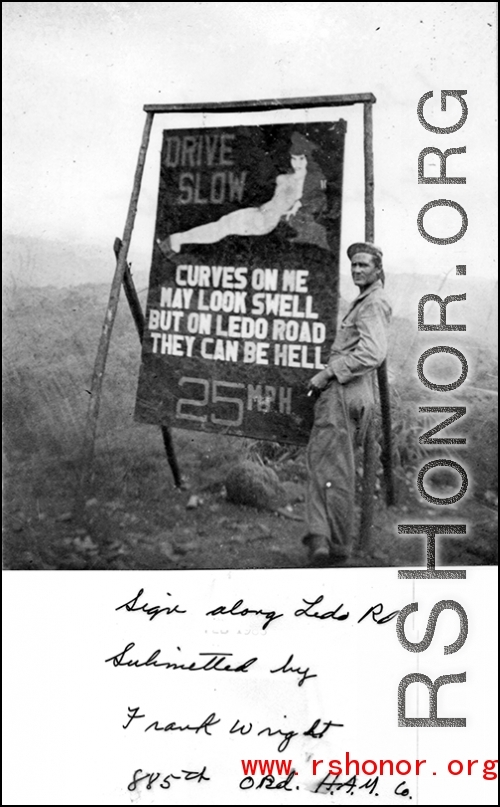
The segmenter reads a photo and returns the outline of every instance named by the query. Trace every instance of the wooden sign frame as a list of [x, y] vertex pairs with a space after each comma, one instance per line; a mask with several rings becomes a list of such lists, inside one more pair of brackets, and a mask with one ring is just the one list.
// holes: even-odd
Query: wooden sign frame
[[[86, 490], [91, 482], [97, 425], [106, 363], [122, 283], [141, 339], [144, 329], [144, 318], [134, 286], [127, 261], [136, 215], [151, 130], [155, 115], [169, 113], [212, 113], [255, 112], [283, 109], [305, 109], [363, 104], [364, 189], [364, 237], [366, 241], [374, 242], [374, 168], [373, 145], [373, 105], [377, 100], [372, 93], [361, 93], [297, 98], [226, 102], [209, 102], [178, 104], [147, 104], [143, 106], [146, 116], [122, 240], [115, 240], [116, 266], [92, 375], [90, 404], [86, 421], [82, 488]], [[381, 458], [384, 472], [387, 505], [394, 505], [396, 500], [392, 464], [391, 421], [389, 389], [385, 360], [377, 372], [381, 408], [383, 447]], [[360, 533], [360, 547], [367, 547], [373, 520], [374, 501], [373, 496], [376, 470], [375, 435], [372, 421], [364, 446], [363, 500]], [[182, 478], [175, 455], [170, 430], [165, 426], [161, 426], [162, 434], [168, 459], [176, 487], [182, 487]]]

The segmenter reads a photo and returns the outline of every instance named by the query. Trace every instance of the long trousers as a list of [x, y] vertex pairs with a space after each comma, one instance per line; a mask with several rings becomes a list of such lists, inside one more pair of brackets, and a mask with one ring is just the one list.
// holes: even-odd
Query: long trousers
[[346, 558], [349, 554], [353, 543], [355, 522], [355, 449], [362, 444], [374, 410], [374, 401], [372, 372], [341, 385], [335, 378], [316, 400], [314, 422], [307, 450], [308, 479], [306, 505], [306, 514], [308, 533], [305, 540], [314, 535], [327, 537], [333, 554]]

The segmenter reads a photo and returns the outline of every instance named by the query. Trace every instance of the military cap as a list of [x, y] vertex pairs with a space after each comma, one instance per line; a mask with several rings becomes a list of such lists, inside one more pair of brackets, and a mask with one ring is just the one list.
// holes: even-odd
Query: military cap
[[290, 154], [295, 155], [304, 155], [308, 156], [313, 154], [313, 153], [318, 147], [315, 143], [298, 131], [293, 131], [291, 138]]
[[357, 242], [350, 245], [347, 250], [347, 254], [350, 260], [356, 253], [366, 253], [376, 256], [381, 262], [383, 255], [382, 250], [371, 242]]

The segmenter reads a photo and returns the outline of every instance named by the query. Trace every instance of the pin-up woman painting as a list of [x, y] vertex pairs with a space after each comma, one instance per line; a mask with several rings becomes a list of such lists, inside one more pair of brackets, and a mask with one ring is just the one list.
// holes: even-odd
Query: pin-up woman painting
[[174, 233], [164, 240], [157, 239], [160, 249], [168, 256], [179, 253], [184, 244], [209, 244], [218, 242], [229, 236], [263, 236], [273, 231], [281, 221], [287, 222], [296, 233], [289, 240], [295, 243], [311, 243], [328, 250], [329, 246], [327, 240], [325, 227], [317, 222], [317, 218], [325, 211], [327, 204], [325, 189], [326, 181], [321, 169], [311, 156], [318, 147], [299, 132], [294, 132], [291, 139], [290, 156], [291, 167], [289, 173], [277, 175], [274, 194], [270, 200], [257, 207], [242, 208], [225, 215], [215, 221], [195, 227], [187, 231]]

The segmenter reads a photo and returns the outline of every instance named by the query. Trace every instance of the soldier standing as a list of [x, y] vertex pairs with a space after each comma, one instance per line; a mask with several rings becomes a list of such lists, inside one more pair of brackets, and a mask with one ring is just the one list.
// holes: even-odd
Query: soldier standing
[[360, 242], [352, 244], [347, 250], [353, 282], [359, 289], [359, 294], [345, 316], [332, 346], [328, 365], [309, 381], [309, 389], [319, 395], [315, 404], [314, 422], [307, 451], [308, 480], [306, 506], [308, 533], [303, 540], [309, 550], [310, 565], [333, 565], [344, 562], [351, 553], [354, 526], [355, 472], [355, 449], [361, 445], [374, 410], [373, 371], [383, 363], [387, 353], [387, 332], [391, 314], [391, 307], [385, 295], [382, 251], [372, 243]]

